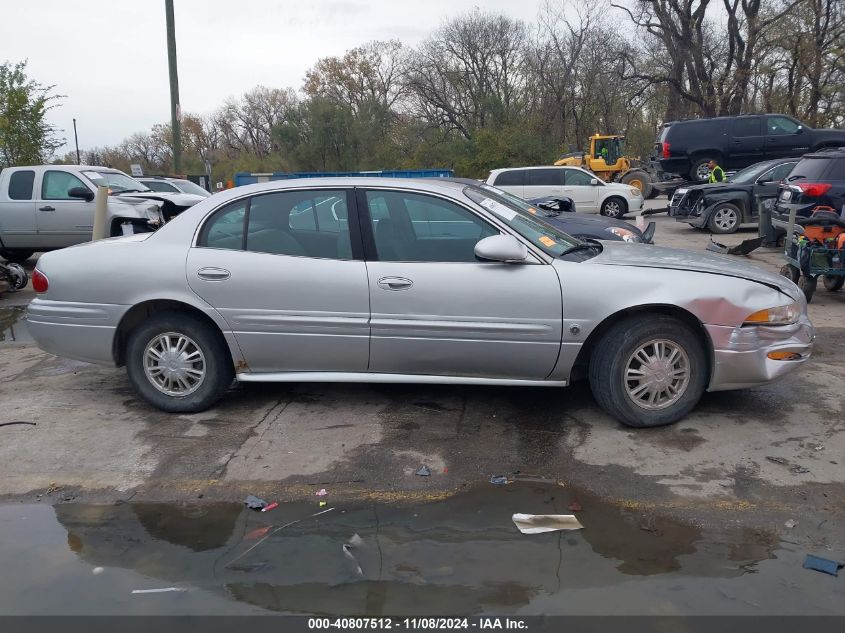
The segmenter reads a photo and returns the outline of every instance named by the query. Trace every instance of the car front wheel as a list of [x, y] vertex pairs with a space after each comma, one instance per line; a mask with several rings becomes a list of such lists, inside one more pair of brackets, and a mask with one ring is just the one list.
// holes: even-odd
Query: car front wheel
[[741, 211], [735, 204], [725, 203], [716, 207], [711, 213], [708, 223], [708, 227], [713, 233], [720, 234], [726, 234], [736, 232], [740, 224]]
[[234, 377], [232, 361], [221, 333], [209, 324], [193, 316], [176, 312], [159, 313], [130, 333], [127, 344], [126, 363], [128, 377], [137, 394], [153, 406], [168, 412], [198, 412], [206, 409], [216, 402], [230, 386]]
[[641, 314], [625, 319], [611, 328], [598, 343], [590, 359], [589, 378], [591, 389], [599, 405], [608, 413], [626, 425], [634, 427], [657, 427], [677, 422], [689, 413], [698, 402], [707, 385], [707, 364], [705, 350], [701, 341], [686, 323], [673, 317]]
[[611, 218], [621, 218], [626, 213], [627, 209], [626, 203], [621, 198], [615, 197], [610, 197], [603, 202], [601, 206], [600, 213], [602, 215]]

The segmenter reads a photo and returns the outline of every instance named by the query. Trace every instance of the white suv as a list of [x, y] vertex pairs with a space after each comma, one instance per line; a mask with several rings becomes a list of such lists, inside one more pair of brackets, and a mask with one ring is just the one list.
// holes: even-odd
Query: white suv
[[514, 194], [526, 200], [549, 196], [562, 196], [572, 198], [577, 212], [598, 213], [608, 217], [617, 218], [631, 212], [639, 211], [643, 204], [643, 197], [639, 190], [628, 185], [604, 182], [594, 174], [579, 168], [569, 167], [540, 166], [536, 167], [510, 168], [492, 170], [486, 183]]

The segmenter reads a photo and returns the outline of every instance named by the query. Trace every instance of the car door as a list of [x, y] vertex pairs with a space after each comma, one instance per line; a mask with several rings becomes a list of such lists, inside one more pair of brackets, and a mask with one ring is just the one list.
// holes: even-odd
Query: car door
[[213, 212], [204, 223], [187, 259], [187, 280], [194, 292], [221, 313], [228, 323], [253, 373], [308, 371], [362, 372], [367, 370], [369, 351], [369, 296], [366, 265], [363, 260], [356, 215], [348, 214], [328, 231], [316, 228], [315, 209], [325, 199], [329, 206], [340, 199], [346, 207], [347, 189], [283, 189], [239, 199]]
[[576, 211], [583, 212], [598, 212], [598, 198], [600, 191], [601, 183], [595, 185], [591, 184], [593, 180], [597, 180], [596, 176], [587, 172], [577, 169], [568, 168], [561, 170], [565, 172], [563, 194], [573, 199], [575, 203]]
[[756, 218], [759, 214], [759, 210], [755, 201], [760, 201], [764, 207], [771, 209], [774, 205], [779, 192], [779, 186], [785, 179], [797, 162], [797, 158], [794, 162], [786, 162], [771, 168], [759, 176], [756, 180], [752, 188], [753, 197], [751, 207], [751, 215]]
[[726, 164], [722, 167], [731, 168], [745, 167], [760, 160], [764, 154], [763, 116], [748, 116], [746, 117], [737, 117], [732, 120], [731, 129], [732, 137], [727, 149], [729, 154], [726, 158]]
[[[424, 375], [445, 375], [516, 379], [545, 379], [553, 369], [560, 349], [562, 309], [560, 284], [553, 267], [543, 264], [510, 264], [478, 261], [474, 254], [475, 243], [501, 231], [468, 207], [441, 196], [397, 189], [361, 189], [358, 193], [358, 208], [368, 210], [369, 219], [362, 213], [369, 280], [371, 313], [370, 372]], [[411, 217], [423, 213], [440, 219], [439, 225], [426, 226]]]
[[10, 172], [4, 192], [0, 192], [0, 207], [2, 211], [0, 218], [0, 234], [2, 238], [3, 245], [8, 248], [23, 248], [32, 247], [38, 245], [35, 215], [34, 188], [36, 174], [34, 170], [17, 169]]
[[493, 182], [489, 183], [496, 187], [513, 194], [521, 198], [525, 197], [526, 169], [508, 169], [502, 171], [497, 174]]
[[549, 168], [534, 168], [525, 170], [527, 179], [524, 190], [524, 199], [529, 200], [535, 198], [551, 196], [564, 196], [564, 170], [556, 167]]
[[808, 136], [803, 134], [803, 129], [800, 123], [789, 117], [781, 115], [766, 115], [766, 122], [767, 126], [765, 146], [766, 152], [766, 158], [778, 158], [798, 156], [809, 151]]
[[95, 202], [71, 197], [68, 192], [73, 188], [82, 187], [94, 193], [93, 189], [71, 172], [46, 168], [42, 175], [41, 184], [38, 190], [39, 194], [36, 204], [36, 222], [38, 234], [38, 243], [40, 247], [61, 248], [84, 242], [90, 241], [92, 236]]

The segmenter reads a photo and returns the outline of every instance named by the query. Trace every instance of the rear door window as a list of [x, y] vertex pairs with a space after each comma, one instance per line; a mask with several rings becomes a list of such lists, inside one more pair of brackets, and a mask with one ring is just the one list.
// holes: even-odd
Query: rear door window
[[527, 171], [528, 175], [528, 180], [527, 184], [530, 186], [563, 186], [563, 169], [532, 169]]
[[8, 195], [11, 200], [32, 200], [33, 196], [33, 188], [35, 176], [35, 172], [31, 170], [20, 170], [11, 174], [9, 182]]
[[525, 174], [526, 170], [518, 169], [504, 171], [498, 174], [493, 184], [495, 186], [521, 186], [525, 184]]
[[733, 137], [743, 137], [762, 136], [762, 117], [743, 117], [741, 118], [735, 118], [733, 125]]

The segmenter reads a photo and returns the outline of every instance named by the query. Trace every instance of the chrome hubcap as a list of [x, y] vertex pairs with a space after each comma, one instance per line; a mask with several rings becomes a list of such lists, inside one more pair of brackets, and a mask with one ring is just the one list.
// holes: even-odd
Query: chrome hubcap
[[699, 180], [708, 180], [709, 178], [710, 170], [707, 163], [703, 163], [697, 167], [697, 176]]
[[196, 342], [182, 333], [166, 332], [156, 336], [147, 345], [144, 352], [144, 371], [151, 384], [161, 392], [171, 396], [186, 396], [197, 390], [201, 385], [205, 377], [206, 369], [205, 357]]
[[663, 339], [648, 341], [636, 350], [628, 359], [625, 369], [625, 385], [628, 396], [637, 405], [645, 409], [656, 410], [667, 408], [673, 404], [682, 396], [689, 384], [690, 374], [689, 358], [683, 348], [671, 341]]
[[620, 212], [620, 208], [618, 203], [614, 202], [610, 202], [605, 205], [605, 214], [609, 217], [614, 217], [618, 216]]
[[718, 209], [714, 215], [714, 222], [719, 228], [725, 230], [733, 228], [737, 219], [734, 211], [730, 209]]

